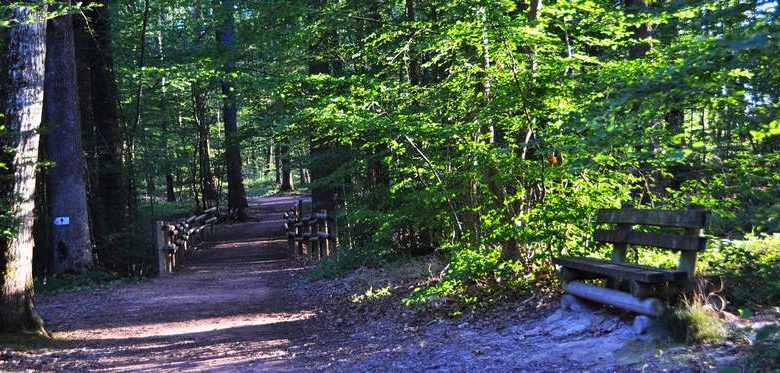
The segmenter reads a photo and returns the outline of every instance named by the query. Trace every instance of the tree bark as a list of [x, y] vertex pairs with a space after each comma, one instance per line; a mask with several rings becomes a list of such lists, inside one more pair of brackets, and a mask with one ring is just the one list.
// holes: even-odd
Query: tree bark
[[222, 83], [222, 92], [224, 96], [223, 109], [223, 117], [225, 130], [226, 146], [228, 188], [228, 208], [238, 210], [237, 216], [239, 221], [247, 221], [246, 209], [247, 204], [242, 172], [242, 163], [240, 151], [240, 141], [237, 128], [237, 102], [235, 82], [231, 76], [236, 70], [236, 65], [234, 55], [234, 35], [235, 31], [234, 6], [233, 0], [222, 0], [222, 7], [223, 19], [218, 38], [222, 53], [226, 60], [225, 65], [225, 77]]
[[[283, 192], [291, 192], [294, 188], [294, 182], [293, 178], [291, 156], [289, 146], [286, 142], [290, 140], [286, 140], [280, 144], [279, 151], [279, 156], [281, 160], [281, 185], [280, 190]], [[314, 190], [312, 193], [314, 194]]]
[[98, 164], [94, 166], [96, 175], [94, 189], [97, 205], [92, 217], [105, 224], [95, 225], [95, 236], [107, 241], [123, 236], [125, 230], [128, 195], [125, 179], [123, 157], [123, 146], [118, 115], [118, 93], [114, 76], [110, 20], [108, 8], [108, 0], [93, 0], [88, 3], [101, 5], [86, 12], [89, 23], [83, 22], [82, 17], [76, 17], [77, 21], [75, 25], [80, 36], [76, 40], [84, 45], [77, 45], [77, 50], [85, 53], [90, 65], [88, 79], [80, 77], [80, 84], [89, 84], [91, 102], [81, 101], [83, 106], [90, 105], [93, 123], [86, 123], [87, 118], [82, 116], [83, 127], [94, 129], [94, 134], [89, 135], [94, 139], [95, 154], [93, 158]]
[[49, 336], [44, 324], [35, 307], [32, 271], [34, 200], [36, 181], [35, 177], [39, 147], [39, 128], [41, 123], [43, 107], [46, 21], [44, 17], [46, 10], [45, 1], [26, 1], [11, 8], [13, 19], [18, 20], [11, 28], [7, 45], [8, 73], [4, 80], [7, 86], [4, 118], [7, 133], [2, 137], [2, 145], [9, 151], [2, 151], [0, 160], [11, 167], [3, 169], [0, 181], [0, 203], [7, 206], [1, 211], [9, 211], [13, 222], [14, 237], [0, 236], [0, 332], [33, 332]]
[[136, 64], [136, 68], [140, 71], [137, 83], [135, 102], [135, 117], [131, 128], [127, 129], [126, 138], [126, 155], [125, 159], [126, 163], [128, 191], [128, 210], [132, 217], [132, 221], [137, 221], [138, 197], [138, 189], [137, 172], [135, 164], [135, 138], [142, 125], [143, 116], [144, 86], [144, 70], [146, 59], [146, 36], [148, 27], [150, 7], [149, 0], [144, 0], [144, 6], [142, 16], [142, 22], [138, 44], [138, 54]]
[[[92, 252], [87, 204], [81, 133], [80, 114], [75, 59], [72, 16], [68, 14], [49, 21], [47, 33], [47, 50], [45, 80], [45, 117], [47, 125], [52, 131], [46, 134], [47, 154], [54, 165], [49, 174], [47, 190], [51, 207], [51, 216], [56, 219], [51, 227], [54, 271], [58, 273], [68, 272], [85, 273], [92, 265]], [[63, 4], [70, 4], [70, 0], [64, 0]]]
[[[632, 59], [642, 58], [646, 56], [647, 52], [651, 49], [652, 45], [644, 40], [648, 39], [652, 30], [652, 26], [646, 23], [632, 28], [633, 36], [636, 42], [637, 43], [629, 48], [629, 57]], [[625, 0], [625, 6], [628, 13], [636, 14], [640, 14], [647, 11], [648, 5], [648, 0]]]
[[209, 124], [207, 116], [206, 97], [202, 88], [193, 83], [192, 91], [193, 99], [193, 109], [197, 127], [198, 139], [198, 149], [200, 168], [200, 180], [203, 196], [203, 200], [204, 204], [209, 206], [216, 205], [218, 197], [210, 162], [210, 133]]

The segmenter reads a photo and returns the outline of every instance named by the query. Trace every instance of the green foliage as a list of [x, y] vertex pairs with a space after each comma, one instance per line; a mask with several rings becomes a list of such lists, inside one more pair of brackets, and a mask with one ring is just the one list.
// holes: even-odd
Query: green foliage
[[727, 336], [727, 330], [715, 311], [708, 307], [700, 297], [696, 297], [693, 299], [688, 299], [680, 304], [671, 312], [664, 316], [664, 321], [669, 332], [678, 340], [689, 344], [712, 343], [719, 343], [725, 340]]
[[707, 266], [702, 269], [707, 273], [722, 277], [726, 282], [727, 300], [738, 308], [762, 308], [780, 305], [780, 234], [775, 233], [771, 235], [747, 235], [745, 240], [716, 241], [716, 245], [703, 255], [701, 261]]
[[157, 269], [156, 234], [155, 221], [170, 221], [189, 217], [197, 211], [192, 201], [181, 201], [171, 202], [160, 200], [155, 200], [140, 205], [136, 215], [131, 223], [124, 232], [113, 236], [100, 237], [100, 246], [97, 252], [96, 267], [131, 278], [148, 276], [154, 274]]
[[278, 185], [275, 184], [274, 176], [269, 174], [258, 174], [253, 177], [244, 179], [245, 183], [246, 191], [247, 195], [252, 196], [266, 196], [274, 194], [278, 191]]
[[512, 261], [500, 261], [500, 250], [483, 247], [474, 249], [466, 248], [455, 251], [446, 272], [440, 280], [430, 285], [415, 289], [403, 302], [408, 305], [442, 302], [455, 302], [474, 307], [504, 300], [509, 297], [524, 293], [549, 280], [552, 268], [527, 268], [518, 262]]
[[[153, 0], [145, 37], [145, 65], [137, 63], [144, 6], [138, 1], [110, 8], [115, 24], [115, 55], [124, 124], [136, 119], [136, 93], [143, 87], [142, 127], [123, 126], [123, 137], [135, 139], [135, 170], [128, 170], [147, 187], [147, 202], [161, 194], [152, 188], [168, 175], [175, 176], [177, 195], [188, 200], [199, 199], [198, 125], [193, 108], [194, 93], [202, 92], [216, 186], [222, 190], [225, 178], [225, 138], [221, 128], [221, 81], [235, 79], [239, 105], [239, 137], [249, 194], [266, 195], [275, 189], [266, 172], [277, 159], [289, 160], [295, 172], [306, 168], [316, 177], [308, 187], [332, 190], [340, 204], [340, 232], [356, 249], [340, 252], [339, 262], [325, 260], [312, 271], [315, 278], [330, 277], [353, 267], [382, 265], [395, 259], [440, 252], [451, 258], [450, 270], [438, 281], [410, 296], [409, 303], [451, 298], [474, 305], [554, 283], [551, 259], [559, 254], [605, 256], [608, 249], [591, 241], [595, 211], [629, 202], [639, 207], [682, 208], [693, 202], [711, 209], [716, 214], [710, 235], [739, 238], [750, 232], [771, 234], [780, 230], [780, 168], [778, 40], [780, 29], [776, 5], [761, 1], [652, 1], [647, 9], [628, 9], [610, 0], [545, 1], [535, 16], [517, 2], [450, 0], [238, 2], [236, 10], [236, 49], [222, 54], [214, 36], [225, 12], [215, 11], [213, 1], [176, 2]], [[732, 296], [743, 306], [777, 301], [777, 261], [770, 250], [726, 244], [713, 248], [708, 270], [737, 285]], [[135, 248], [116, 257], [128, 267], [153, 265], [151, 215], [142, 209], [132, 231]], [[673, 255], [645, 250], [631, 254], [645, 264], [673, 266]], [[635, 27], [650, 22], [654, 30], [648, 38], [638, 37]], [[514, 248], [515, 261], [501, 261], [502, 248]], [[228, 58], [237, 60], [235, 69], [223, 69]], [[742, 287], [759, 291], [739, 293]]]
[[351, 296], [350, 301], [354, 303], [362, 303], [375, 301], [384, 297], [387, 297], [391, 295], [391, 285], [386, 286], [375, 289], [373, 287], [369, 287], [363, 294], [355, 294]]
[[308, 277], [311, 280], [316, 280], [329, 278], [333, 278], [347, 271], [363, 267], [377, 267], [386, 264], [391, 261], [397, 262], [403, 260], [403, 258], [378, 255], [375, 249], [363, 247], [359, 247], [352, 250], [345, 250], [342, 248], [337, 249], [338, 253], [338, 261], [333, 257], [328, 257], [324, 258], [309, 272]]

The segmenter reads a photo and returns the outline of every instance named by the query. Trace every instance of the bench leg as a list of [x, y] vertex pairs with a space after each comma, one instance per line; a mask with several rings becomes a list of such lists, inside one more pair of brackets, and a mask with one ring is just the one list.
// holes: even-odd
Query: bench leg
[[589, 312], [593, 311], [593, 308], [587, 304], [585, 300], [570, 294], [564, 294], [561, 299], [561, 310], [570, 310], [576, 312]]
[[609, 305], [626, 310], [650, 316], [656, 317], [660, 316], [664, 313], [665, 309], [664, 303], [659, 299], [650, 297], [642, 299], [632, 296], [631, 294], [611, 289], [590, 285], [577, 281], [573, 281], [564, 285], [564, 290], [568, 293], [596, 302]]
[[658, 323], [658, 319], [654, 318], [644, 315], [637, 315], [634, 319], [632, 326], [633, 331], [638, 335], [643, 335], [648, 332], [648, 330]]

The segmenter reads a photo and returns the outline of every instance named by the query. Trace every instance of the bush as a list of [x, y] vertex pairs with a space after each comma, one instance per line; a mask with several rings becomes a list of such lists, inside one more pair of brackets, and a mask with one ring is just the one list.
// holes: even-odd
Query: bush
[[427, 286], [416, 288], [410, 296], [403, 300], [408, 305], [429, 303], [444, 299], [451, 300], [471, 306], [475, 306], [493, 303], [517, 295], [525, 293], [540, 282], [548, 282], [551, 278], [552, 269], [548, 267], [541, 267], [527, 268], [516, 261], [500, 261], [500, 249], [481, 246], [482, 247], [460, 249], [453, 254], [448, 270], [440, 280]]
[[665, 317], [665, 322], [669, 331], [675, 339], [689, 344], [712, 343], [718, 343], [724, 341], [727, 336], [727, 330], [715, 311], [705, 304], [704, 300], [700, 295], [691, 300], [686, 299], [675, 309]]
[[726, 282], [726, 296], [730, 303], [739, 308], [762, 308], [780, 305], [780, 233], [771, 235], [747, 235], [744, 240], [717, 241], [702, 258], [703, 267], [701, 272], [722, 277]]
[[[377, 250], [365, 247], [362, 247], [349, 250], [338, 249], [338, 261], [332, 257], [325, 257], [309, 272], [308, 276], [310, 280], [316, 280], [328, 278], [333, 278], [346, 271], [362, 267], [377, 267], [385, 264], [388, 260], [388, 256], [382, 254]], [[397, 256], [393, 260], [400, 260]]]

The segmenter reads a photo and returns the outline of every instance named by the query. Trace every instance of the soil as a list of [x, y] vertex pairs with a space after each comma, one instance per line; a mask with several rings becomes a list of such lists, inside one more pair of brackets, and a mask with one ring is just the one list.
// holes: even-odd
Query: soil
[[[251, 222], [222, 226], [184, 262], [178, 273], [140, 283], [119, 285], [110, 289], [86, 290], [38, 297], [38, 308], [57, 338], [54, 343], [26, 349], [0, 346], [0, 371], [131, 371], [135, 372], [200, 371], [239, 372], [262, 371], [435, 371], [456, 372], [489, 371], [629, 371], [641, 370], [698, 371], [735, 364], [740, 348], [733, 344], [699, 347], [676, 346], [660, 333], [638, 336], [631, 329], [631, 317], [599, 311], [578, 312], [557, 310], [551, 297], [537, 297], [504, 304], [499, 308], [455, 317], [437, 312], [413, 311], [400, 304], [400, 299], [423, 277], [435, 273], [440, 264], [434, 259], [423, 259], [384, 269], [359, 269], [343, 279], [308, 281], [309, 266], [290, 257], [282, 229], [282, 213], [303, 196], [252, 198]], [[360, 298], [368, 289], [384, 291]]]

